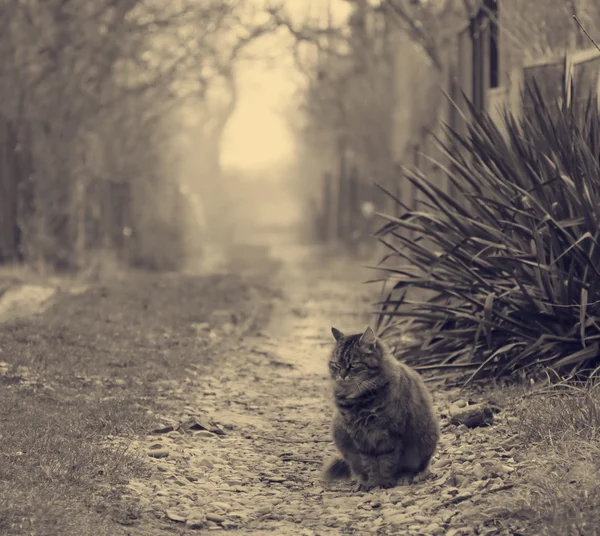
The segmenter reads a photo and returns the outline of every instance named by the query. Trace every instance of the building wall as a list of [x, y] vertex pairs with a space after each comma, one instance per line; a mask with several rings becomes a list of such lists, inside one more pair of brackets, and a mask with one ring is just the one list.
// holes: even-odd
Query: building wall
[[590, 43], [582, 39], [572, 19], [569, 2], [561, 0], [499, 0], [500, 53], [501, 84], [510, 90], [514, 84], [519, 82], [517, 70], [527, 64], [536, 63], [541, 63], [546, 59], [562, 55], [569, 49], [590, 47]]

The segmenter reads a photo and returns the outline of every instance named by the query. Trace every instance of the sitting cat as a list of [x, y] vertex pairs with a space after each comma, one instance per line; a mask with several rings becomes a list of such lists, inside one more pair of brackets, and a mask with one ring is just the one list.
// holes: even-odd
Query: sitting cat
[[324, 470], [324, 479], [329, 480], [347, 479], [354, 476], [358, 482], [352, 491], [366, 491], [377, 486], [387, 488], [395, 486], [400, 478], [411, 478], [426, 469], [437, 445], [440, 433], [430, 394], [418, 373], [394, 358], [383, 341], [377, 338], [370, 326], [364, 333], [346, 336], [333, 327], [332, 332], [337, 342], [331, 356], [329, 367], [333, 383], [334, 399], [337, 410], [333, 422], [333, 439], [343, 458], [334, 459]]

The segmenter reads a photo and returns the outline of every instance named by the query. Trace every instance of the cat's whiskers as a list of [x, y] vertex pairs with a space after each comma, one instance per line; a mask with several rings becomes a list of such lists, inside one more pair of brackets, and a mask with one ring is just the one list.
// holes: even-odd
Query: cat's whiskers
[[355, 379], [353, 379], [360, 393], [364, 392], [368, 392], [374, 395], [376, 394], [376, 389], [377, 385], [374, 379], [369, 379], [361, 381], [360, 382]]

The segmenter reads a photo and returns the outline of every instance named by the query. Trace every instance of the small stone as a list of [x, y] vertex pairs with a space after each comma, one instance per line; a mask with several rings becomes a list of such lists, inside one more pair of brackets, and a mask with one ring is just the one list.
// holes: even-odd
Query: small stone
[[227, 520], [226, 519], [225, 517], [219, 514], [210, 512], [212, 513], [206, 513], [206, 519], [213, 522], [217, 523], [221, 523]]
[[166, 434], [173, 431], [174, 430], [174, 426], [171, 425], [160, 428], [155, 429], [150, 433], [155, 434]]
[[473, 467], [473, 471], [474, 476], [481, 480], [485, 478], [488, 474], [487, 472], [480, 463], [478, 463]]
[[405, 508], [407, 508], [414, 505], [416, 501], [417, 500], [413, 497], [407, 497], [402, 500], [401, 505], [402, 506]]
[[454, 476], [454, 480], [455, 482], [454, 487], [463, 488], [469, 484], [469, 480], [467, 479], [465, 475], [459, 474], [455, 474]]
[[457, 514], [457, 512], [448, 511], [444, 511], [440, 516], [441, 521], [446, 524], [450, 522], [453, 516]]
[[149, 457], [158, 458], [164, 458], [168, 457], [170, 452], [169, 450], [164, 448], [158, 449], [154, 449], [150, 448], [152, 449], [148, 449], [147, 453]]
[[218, 436], [211, 432], [203, 430], [195, 432], [194, 433], [194, 437], [206, 438], [209, 439], [216, 439]]
[[210, 506], [217, 509], [222, 511], [227, 512], [231, 510], [231, 506], [227, 503], [221, 502], [212, 502], [214, 503], [210, 503]]
[[142, 483], [136, 482], [128, 482], [128, 487], [134, 491], [139, 494], [143, 494], [147, 492], [148, 489], [147, 486]]
[[451, 415], [451, 424], [460, 425], [464, 424], [468, 428], [472, 428], [491, 425], [494, 419], [494, 414], [492, 410], [489, 406], [485, 406], [481, 404], [474, 404], [458, 410]]
[[233, 333], [234, 329], [235, 329], [232, 323], [230, 322], [225, 322], [221, 327], [222, 332], [227, 335]]
[[186, 522], [188, 517], [188, 513], [184, 512], [182, 512], [172, 509], [168, 509], [166, 512], [167, 517], [173, 521], [180, 522]]
[[454, 497], [454, 501], [457, 502], [461, 502], [465, 500], [470, 499], [473, 495], [471, 492], [467, 491], [463, 491]]
[[428, 498], [419, 505], [421, 509], [421, 510], [425, 511], [434, 508], [438, 503], [438, 499], [436, 498], [430, 497], [432, 498]]
[[504, 481], [500, 478], [497, 477], [490, 479], [489, 484], [490, 487], [499, 487], [504, 485]]
[[441, 469], [451, 464], [451, 460], [448, 458], [443, 458], [438, 460], [433, 464], [432, 468], [436, 470]]
[[452, 403], [448, 409], [448, 413], [451, 418], [455, 413], [459, 412], [467, 406], [467, 402], [463, 400], [459, 400], [459, 401]]
[[410, 516], [403, 513], [396, 513], [389, 516], [384, 516], [386, 521], [391, 524], [396, 525], [407, 525], [413, 522], [413, 518]]
[[206, 518], [204, 512], [199, 511], [191, 512], [186, 521], [186, 525], [191, 529], [195, 529], [196, 530], [205, 528], [207, 523]]
[[431, 523], [422, 529], [424, 532], [429, 534], [436, 535], [445, 534], [445, 530], [442, 526], [437, 523]]

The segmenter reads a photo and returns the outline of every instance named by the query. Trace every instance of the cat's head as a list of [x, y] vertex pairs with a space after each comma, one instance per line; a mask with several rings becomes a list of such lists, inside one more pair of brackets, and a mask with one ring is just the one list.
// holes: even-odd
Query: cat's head
[[347, 336], [335, 328], [331, 328], [333, 335], [336, 340], [336, 344], [331, 355], [329, 363], [329, 371], [334, 384], [335, 395], [351, 398], [359, 396], [366, 391], [374, 389], [379, 385], [385, 353], [385, 347], [369, 326], [364, 332]]

